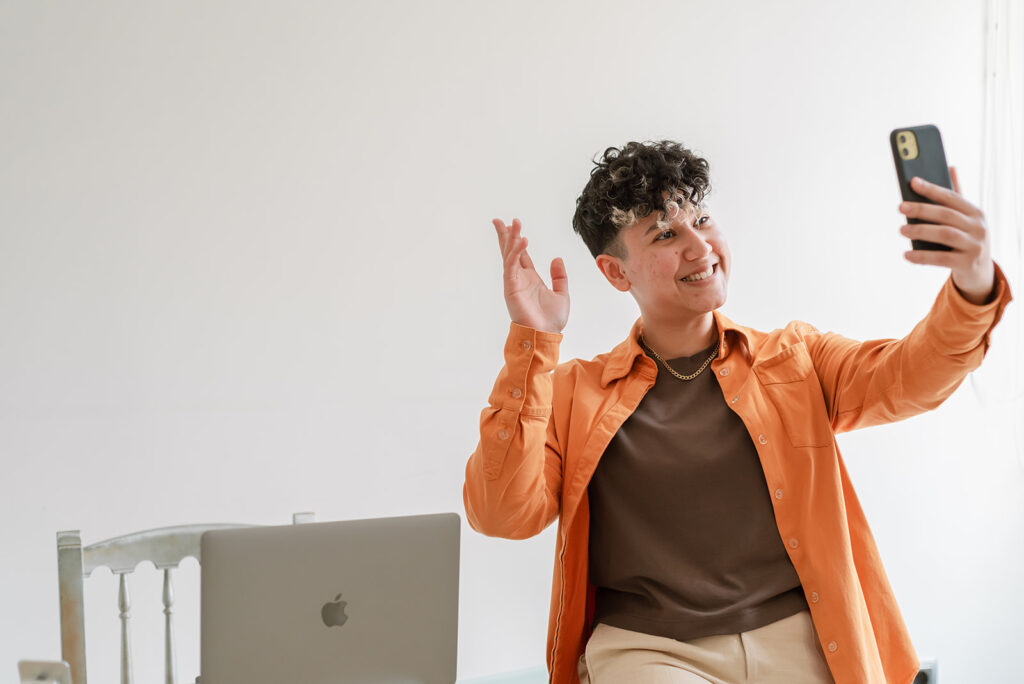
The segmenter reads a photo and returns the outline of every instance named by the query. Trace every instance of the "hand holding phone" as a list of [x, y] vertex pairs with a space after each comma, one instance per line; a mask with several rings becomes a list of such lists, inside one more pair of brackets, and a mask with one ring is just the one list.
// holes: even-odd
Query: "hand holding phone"
[[[900, 228], [901, 233], [911, 239], [914, 249], [904, 253], [905, 258], [913, 263], [950, 267], [953, 283], [964, 298], [975, 304], [986, 303], [994, 293], [995, 268], [990, 249], [990, 240], [984, 214], [979, 208], [962, 197], [954, 171], [945, 165], [945, 156], [941, 149], [941, 140], [934, 126], [920, 126], [893, 130], [890, 136], [904, 200], [899, 211], [907, 216], [907, 224]], [[899, 138], [908, 133], [913, 133], [912, 137]], [[934, 129], [934, 138], [927, 130]], [[939, 163], [943, 164], [941, 173], [938, 168]], [[901, 143], [905, 148], [896, 148]]]
[[[933, 203], [932, 201], [916, 192], [911, 184], [911, 179], [916, 176], [947, 189], [953, 189], [952, 179], [949, 171], [939, 130], [933, 124], [895, 129], [890, 134], [890, 141], [903, 201]], [[919, 239], [912, 239], [912, 248], [917, 250], [951, 251], [951, 247], [945, 244]], [[908, 223], [913, 224], [927, 222], [916, 218], [908, 218]]]

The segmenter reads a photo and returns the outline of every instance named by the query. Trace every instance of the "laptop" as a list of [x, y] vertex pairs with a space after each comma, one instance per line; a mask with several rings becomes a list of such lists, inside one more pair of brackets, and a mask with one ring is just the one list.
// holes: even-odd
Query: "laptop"
[[460, 519], [456, 513], [439, 514], [207, 531], [201, 539], [201, 684], [454, 684], [456, 677]]

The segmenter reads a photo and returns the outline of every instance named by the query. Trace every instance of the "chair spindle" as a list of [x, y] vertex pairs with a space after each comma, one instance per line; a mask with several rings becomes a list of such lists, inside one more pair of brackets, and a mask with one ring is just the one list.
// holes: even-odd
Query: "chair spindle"
[[163, 600], [165, 619], [165, 684], [175, 684], [175, 656], [172, 620], [174, 597], [171, 579], [171, 568], [164, 568]]
[[130, 642], [129, 622], [130, 618], [130, 600], [126, 580], [126, 574], [122, 572], [119, 576], [119, 588], [118, 601], [121, 624], [121, 684], [132, 684], [132, 660]]

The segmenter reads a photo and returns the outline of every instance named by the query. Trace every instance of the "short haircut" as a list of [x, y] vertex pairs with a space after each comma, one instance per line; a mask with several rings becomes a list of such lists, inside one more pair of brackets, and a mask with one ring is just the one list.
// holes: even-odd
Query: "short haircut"
[[665, 211], [666, 202], [677, 200], [699, 205], [710, 190], [709, 163], [678, 143], [665, 140], [657, 142], [629, 142], [621, 148], [609, 147], [595, 164], [588, 181], [577, 201], [572, 223], [574, 231], [580, 235], [594, 258], [603, 253], [623, 259], [627, 256], [624, 244], [619, 238], [620, 230], [657, 211]]

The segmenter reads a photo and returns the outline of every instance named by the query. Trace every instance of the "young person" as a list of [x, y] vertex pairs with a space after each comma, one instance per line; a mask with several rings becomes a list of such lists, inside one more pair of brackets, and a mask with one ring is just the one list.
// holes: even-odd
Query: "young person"
[[573, 223], [610, 285], [633, 296], [642, 313], [623, 343], [593, 359], [556, 363], [569, 311], [568, 278], [561, 258], [552, 261], [550, 290], [533, 267], [519, 221], [494, 221], [504, 265], [504, 294], [511, 320], [502, 369], [480, 418], [480, 442], [467, 463], [464, 502], [470, 525], [484, 534], [516, 539], [534, 536], [559, 519], [546, 659], [554, 684], [704, 683], [910, 683], [919, 663], [836, 443], [835, 433], [907, 418], [939, 406], [983, 360], [993, 327], [1012, 298], [1005, 277], [991, 258], [984, 214], [954, 191], [914, 180], [914, 189], [938, 204], [902, 203], [900, 212], [932, 223], [902, 226], [903, 235], [951, 245], [950, 252], [907, 252], [908, 261], [952, 269], [928, 315], [905, 338], [858, 342], [796, 320], [768, 333], [736, 324], [722, 314], [732, 262], [724, 232], [702, 201], [709, 188], [709, 163], [675, 142], [666, 141], [609, 148], [596, 165], [578, 201]]

